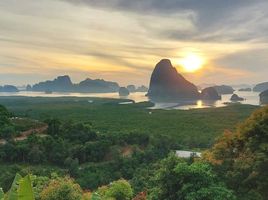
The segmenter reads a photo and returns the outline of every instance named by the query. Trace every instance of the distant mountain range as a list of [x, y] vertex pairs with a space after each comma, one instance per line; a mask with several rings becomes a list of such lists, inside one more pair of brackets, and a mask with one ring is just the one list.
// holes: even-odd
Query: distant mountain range
[[[144, 85], [137, 87], [134, 85], [129, 85], [124, 88], [126, 94], [128, 89], [128, 93], [139, 92], [148, 92], [147, 95], [151, 100], [183, 100], [195, 100], [199, 99], [212, 100], [216, 100], [221, 99], [221, 95], [226, 94], [233, 94], [234, 90], [232, 86], [224, 85], [217, 86], [216, 84], [210, 84], [204, 83], [197, 86], [184, 78], [172, 65], [169, 59], [162, 59], [155, 67], [151, 76], [149, 89]], [[25, 89], [19, 89], [15, 86], [9, 85], [0, 86], [0, 92], [18, 92], [22, 90], [44, 92], [48, 93], [59, 92], [88, 93], [106, 93], [119, 92], [121, 86], [116, 82], [108, 81], [101, 79], [92, 79], [88, 78], [78, 83], [73, 83], [68, 75], [59, 76], [53, 80], [49, 80], [37, 83], [32, 86], [28, 84]], [[256, 85], [252, 90], [256, 92], [262, 92], [268, 89], [268, 82], [264, 82]], [[245, 86], [251, 86], [246, 84], [239, 84], [234, 87], [246, 87], [238, 89], [240, 91], [251, 91], [251, 88]], [[121, 93], [122, 95], [122, 88]]]
[[[67, 75], [63, 76], [60, 76], [53, 80], [52, 81], [50, 80], [43, 82], [38, 83], [32, 86], [31, 89], [32, 91], [51, 92], [69, 92], [90, 93], [101, 93], [112, 92], [116, 92], [119, 90], [119, 86], [120, 87], [118, 83], [114, 82], [107, 81], [100, 79], [93, 80], [89, 78], [77, 84], [72, 83], [71, 78]], [[31, 88], [27, 88], [28, 91]]]
[[[88, 78], [84, 80], [77, 84], [74, 84], [71, 80], [71, 78], [67, 75], [63, 75], [65, 76], [60, 76], [54, 79], [55, 80], [50, 80], [42, 82], [35, 84], [32, 86], [28, 85], [26, 89], [28, 91], [51, 92], [67, 92], [88, 93], [103, 93], [118, 92], [120, 87], [118, 83], [116, 82], [106, 81], [102, 79], [95, 79], [95, 80]], [[133, 85], [131, 85], [127, 87], [132, 90], [129, 92], [145, 92], [148, 90], [145, 86], [141, 86], [137, 88]]]

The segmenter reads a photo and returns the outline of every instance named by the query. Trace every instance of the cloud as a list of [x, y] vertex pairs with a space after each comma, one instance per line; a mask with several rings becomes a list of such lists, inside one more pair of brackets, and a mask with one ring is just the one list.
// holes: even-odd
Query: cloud
[[234, 68], [244, 70], [246, 70], [253, 73], [257, 72], [257, 73], [261, 71], [262, 73], [267, 72], [268, 75], [268, 70], [267, 66], [268, 62], [268, 57], [265, 55], [268, 55], [268, 50], [267, 48], [263, 48], [261, 49], [252, 49], [239, 52], [225, 55], [215, 60], [214, 63], [218, 65], [222, 65], [226, 67], [227, 69]]
[[[150, 21], [153, 26], [158, 25], [160, 30], [149, 30], [155, 35], [164, 38], [182, 41], [183, 40], [189, 41], [210, 42], [242, 42], [254, 40], [264, 41], [267, 42], [268, 24], [268, 2], [261, 0], [209, 0], [141, 0], [108, 0], [61, 0], [80, 6], [87, 6], [91, 8], [94, 7], [98, 9], [109, 10], [117, 12], [130, 12], [138, 14], [142, 16], [149, 15], [155, 18], [155, 23], [145, 18], [142, 22]], [[168, 20], [164, 21], [167, 23], [161, 23], [161, 19], [170, 18], [170, 21], [177, 21], [177, 26], [174, 22], [172, 28], [167, 26]], [[191, 27], [191, 29], [183, 30], [181, 29], [187, 25], [178, 23], [182, 19], [186, 19]], [[150, 29], [152, 27], [145, 25], [146, 29]]]
[[[197, 10], [200, 14], [209, 13], [215, 13], [219, 14], [225, 13], [229, 10], [234, 10], [248, 4], [253, 2], [250, 0], [235, 0], [237, 1], [229, 0], [222, 1], [220, 0], [173, 0], [138, 0], [134, 1], [130, 0], [108, 0], [110, 1], [102, 0], [62, 0], [69, 2], [79, 5], [86, 5], [101, 8], [116, 10], [124, 10], [142, 13], [146, 12], [147, 13], [159, 12], [162, 13], [172, 13], [177, 12], [181, 10]], [[255, 2], [260, 2], [260, 0], [256, 0]]]
[[[259, 75], [260, 79], [264, 79], [263, 74], [257, 71], [266, 72], [268, 62], [266, 58], [268, 38], [268, 2], [261, 0], [137, 0], [22, 0], [2, 0], [0, 4], [0, 69], [6, 74], [17, 74], [19, 70], [25, 74], [36, 74], [36, 82], [41, 77], [52, 77], [63, 73], [67, 73], [76, 77], [88, 76], [94, 78], [103, 78], [120, 81], [124, 84], [128, 82], [135, 84], [135, 79], [144, 84], [148, 83], [149, 77], [154, 66], [162, 57], [176, 59], [188, 52], [196, 52], [206, 58], [207, 64], [214, 67], [215, 73], [205, 70], [198, 79], [215, 76], [217, 80], [225, 80], [224, 75], [237, 74], [235, 81], [239, 81], [243, 73], [249, 81], [248, 71], [255, 76]], [[17, 78], [13, 82], [18, 82]], [[221, 69], [220, 73], [217, 69]]]

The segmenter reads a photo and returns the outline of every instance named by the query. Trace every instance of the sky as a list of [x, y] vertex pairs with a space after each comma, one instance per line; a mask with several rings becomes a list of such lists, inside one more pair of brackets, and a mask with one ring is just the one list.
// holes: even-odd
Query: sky
[[[59, 75], [71, 75], [73, 82], [79, 82], [87, 77], [95, 79], [100, 78], [112, 81], [116, 81], [122, 85], [134, 84], [138, 85], [149, 84], [150, 76], [157, 62], [163, 58], [169, 58], [178, 71], [191, 81], [197, 84], [205, 83], [230, 84], [248, 83], [253, 84], [268, 81], [268, 0], [262, 0], [110, 0], [0, 0], [0, 85], [7, 84], [21, 85], [30, 83], [31, 84], [41, 81], [54, 78]], [[195, 72], [186, 72], [180, 66], [180, 60], [190, 54], [196, 55], [203, 60], [202, 69]]]

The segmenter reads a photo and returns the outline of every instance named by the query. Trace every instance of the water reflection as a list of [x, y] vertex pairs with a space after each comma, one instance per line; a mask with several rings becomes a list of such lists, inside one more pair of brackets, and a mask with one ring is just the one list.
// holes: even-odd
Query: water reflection
[[202, 100], [198, 100], [197, 103], [197, 108], [202, 108], [203, 106], [203, 104]]
[[[226, 106], [226, 104], [230, 103], [231, 94], [227, 95], [222, 95], [222, 100], [214, 101], [207, 101], [202, 100], [194, 101], [174, 102], [170, 103], [164, 102], [154, 102], [155, 106], [154, 106], [149, 109], [184, 109], [182, 110], [192, 109], [212, 107], [221, 107]], [[18, 93], [0, 93], [0, 96], [17, 96], [40, 97], [71, 97], [69, 96], [78, 97], [90, 97], [111, 98], [115, 98], [119, 99], [120, 97], [118, 93], [63, 93], [55, 92], [51, 94], [46, 94], [42, 92], [32, 92], [22, 91]], [[243, 104], [260, 105], [260, 100], [258, 92], [250, 92], [236, 91], [235, 93], [239, 96], [245, 98], [245, 101], [240, 102]], [[146, 97], [144, 92], [138, 92], [132, 93], [126, 97], [121, 97], [122, 98], [131, 100], [137, 103], [147, 101], [149, 101], [148, 97]]]
[[[222, 95], [222, 99], [220, 100], [215, 101], [203, 100], [199, 100], [192, 102], [183, 102], [169, 103], [159, 102], [155, 102], [155, 106], [150, 109], [178, 109], [182, 110], [195, 109], [205, 108], [212, 107], [223, 107], [227, 105], [232, 103], [230, 100], [232, 94], [227, 94], [229, 95]], [[236, 91], [235, 93], [244, 98], [245, 100], [238, 103], [244, 104], [255, 105], [260, 105], [259, 97], [259, 93], [257, 92], [248, 92]]]
[[[165, 109], [169, 110], [170, 109], [180, 109], [184, 110], [191, 109], [196, 109], [212, 107], [216, 107], [217, 105], [217, 101], [202, 100], [199, 100], [195, 101], [185, 101], [173, 103], [158, 102], [154, 102], [155, 106], [150, 109]], [[223, 104], [222, 106], [224, 106]]]

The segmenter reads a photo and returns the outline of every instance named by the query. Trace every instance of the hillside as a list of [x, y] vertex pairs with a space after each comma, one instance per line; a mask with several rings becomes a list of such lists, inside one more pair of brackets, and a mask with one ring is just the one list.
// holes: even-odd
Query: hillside
[[[137, 199], [146, 200], [187, 199], [193, 196], [197, 197], [201, 195], [207, 200], [212, 200], [216, 198], [220, 200], [249, 200], [253, 198], [257, 200], [264, 200], [266, 186], [265, 171], [265, 160], [262, 159], [266, 151], [262, 146], [266, 144], [264, 139], [267, 134], [267, 107], [257, 111], [245, 122], [236, 129], [232, 129], [234, 133], [227, 132], [217, 140], [213, 147], [203, 154], [205, 159], [201, 161], [193, 157], [181, 159], [170, 153], [176, 149], [183, 148], [174, 137], [172, 140], [165, 135], [148, 135], [135, 130], [129, 132], [108, 134], [94, 129], [92, 123], [79, 121], [64, 121], [50, 117], [45, 120], [45, 135], [39, 135], [38, 131], [31, 134], [22, 135], [23, 139], [19, 140], [9, 138], [6, 143], [0, 145], [0, 161], [1, 165], [0, 184], [4, 190], [0, 190], [0, 196], [5, 192], [7, 197], [10, 192], [20, 195], [19, 200], [22, 200], [22, 196], [26, 195], [29, 200], [39, 199], [43, 200], [58, 199], [69, 199], [89, 200], [111, 198], [117, 200]], [[11, 114], [2, 106], [0, 110], [3, 117], [2, 126], [8, 125], [16, 129], [17, 121], [12, 121]], [[111, 99], [94, 99], [96, 106], [105, 106], [119, 107], [118, 102]], [[229, 116], [242, 111], [250, 108], [248, 106], [227, 106]], [[19, 186], [18, 190], [11, 184], [15, 173], [19, 172], [14, 180]], [[132, 106], [132, 112], [136, 109], [144, 109], [145, 105]], [[249, 183], [256, 183], [254, 187], [250, 187], [254, 193], [247, 191]], [[250, 153], [250, 159], [243, 159], [246, 152]], [[39, 105], [48, 101], [40, 100], [35, 105]], [[258, 173], [252, 179], [252, 173], [258, 169]], [[192, 111], [188, 111], [193, 117], [197, 114]], [[237, 184], [237, 180], [243, 180], [243, 184]], [[243, 165], [235, 163], [238, 158]], [[33, 124], [28, 126], [28, 130], [32, 130]], [[27, 176], [28, 172], [36, 176]], [[210, 116], [211, 109], [205, 116]], [[262, 157], [254, 156], [254, 152]], [[225, 175], [232, 172], [232, 176]], [[22, 187], [25, 183], [29, 186]], [[71, 100], [65, 100], [65, 104]], [[259, 134], [260, 138], [254, 136]], [[248, 165], [246, 169], [242, 166]]]

